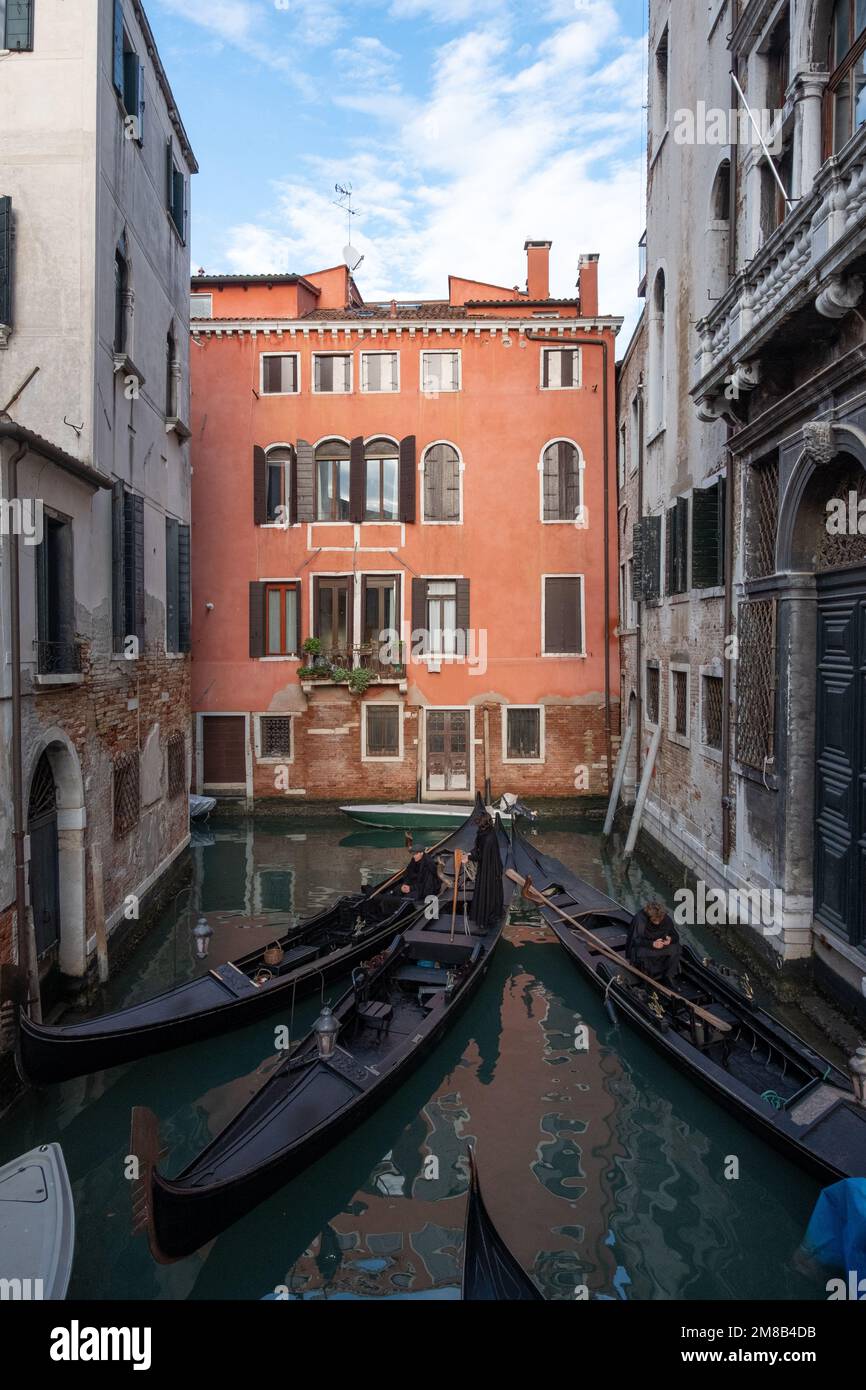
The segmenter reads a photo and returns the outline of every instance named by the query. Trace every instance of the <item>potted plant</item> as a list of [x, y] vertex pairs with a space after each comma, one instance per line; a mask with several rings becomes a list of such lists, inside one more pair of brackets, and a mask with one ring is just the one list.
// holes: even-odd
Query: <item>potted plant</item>
[[330, 669], [330, 679], [336, 683], [343, 683], [351, 681], [352, 672], [348, 668], [336, 666]]
[[376, 678], [373, 672], [364, 667], [355, 667], [348, 675], [348, 680], [350, 691], [354, 694], [363, 695]]

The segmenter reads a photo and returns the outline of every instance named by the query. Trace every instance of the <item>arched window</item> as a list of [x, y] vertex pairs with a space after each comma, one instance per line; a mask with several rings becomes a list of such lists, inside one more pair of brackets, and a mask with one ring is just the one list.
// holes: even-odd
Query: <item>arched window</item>
[[317, 520], [322, 521], [348, 521], [350, 517], [350, 449], [347, 442], [337, 439], [329, 439], [319, 444], [315, 451], [317, 498]]
[[267, 484], [266, 497], [267, 519], [268, 523], [286, 522], [289, 512], [291, 493], [291, 468], [294, 455], [291, 446], [276, 445], [266, 450], [267, 466]]
[[708, 262], [711, 268], [709, 289], [714, 299], [722, 296], [730, 281], [731, 167], [730, 160], [724, 159], [718, 167], [713, 184], [710, 199], [708, 235]]
[[664, 271], [659, 268], [653, 285], [650, 324], [649, 379], [649, 426], [651, 434], [665, 424], [667, 347], [666, 338], [666, 281]]
[[114, 353], [123, 353], [126, 348], [126, 302], [129, 276], [126, 255], [126, 241], [124, 236], [118, 244], [115, 253], [114, 329]]
[[461, 518], [460, 458], [456, 449], [450, 443], [440, 442], [429, 447], [425, 452], [423, 460], [424, 490], [424, 521], [458, 523]]
[[398, 495], [399, 451], [394, 441], [386, 438], [375, 438], [365, 445], [365, 488], [364, 521], [398, 521]]
[[828, 65], [831, 75], [827, 93], [826, 154], [838, 152], [866, 120], [866, 5], [863, 0], [835, 0], [830, 27]]
[[543, 489], [543, 518], [544, 522], [559, 521], [575, 522], [579, 517], [581, 506], [580, 454], [577, 448], [570, 440], [556, 440], [545, 446], [542, 457]]

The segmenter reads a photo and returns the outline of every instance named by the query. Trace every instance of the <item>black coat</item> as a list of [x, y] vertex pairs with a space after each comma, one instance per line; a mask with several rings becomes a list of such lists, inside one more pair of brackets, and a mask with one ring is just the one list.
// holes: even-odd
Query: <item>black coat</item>
[[436, 866], [425, 852], [421, 860], [411, 859], [400, 883], [409, 887], [411, 896], [421, 902], [431, 895], [438, 896], [441, 886]]
[[474, 890], [469, 910], [470, 917], [476, 925], [486, 928], [495, 926], [503, 916], [504, 902], [502, 875], [502, 863], [496, 829], [492, 827], [487, 830], [478, 830], [474, 847], [470, 856], [476, 867]]

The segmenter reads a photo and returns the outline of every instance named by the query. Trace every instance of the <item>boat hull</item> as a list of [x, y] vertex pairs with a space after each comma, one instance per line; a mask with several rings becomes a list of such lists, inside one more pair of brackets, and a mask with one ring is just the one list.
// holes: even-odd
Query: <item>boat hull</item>
[[66, 1296], [74, 1257], [75, 1219], [71, 1186], [62, 1151], [58, 1144], [51, 1143], [30, 1151], [0, 1169], [0, 1279], [18, 1288], [12, 1297], [62, 1301]]
[[[344, 805], [339, 809], [359, 823], [370, 827], [383, 829], [448, 830], [457, 828], [466, 818], [467, 805], [413, 804], [378, 805]], [[488, 813], [494, 818], [498, 813], [504, 823], [510, 822], [510, 816], [487, 807]]]

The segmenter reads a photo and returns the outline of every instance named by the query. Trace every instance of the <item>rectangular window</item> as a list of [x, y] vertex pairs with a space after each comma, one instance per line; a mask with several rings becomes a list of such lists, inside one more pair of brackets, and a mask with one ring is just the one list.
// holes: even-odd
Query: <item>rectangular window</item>
[[165, 648], [167, 653], [184, 653], [190, 651], [190, 528], [171, 518], [166, 518], [166, 625]]
[[297, 655], [299, 651], [299, 587], [298, 583], [276, 584], [267, 583], [265, 589], [265, 656]]
[[322, 458], [317, 463], [318, 504], [317, 519], [321, 521], [348, 521], [350, 517], [350, 459]]
[[398, 457], [367, 458], [365, 463], [366, 473], [365, 508], [364, 521], [396, 521], [398, 517]]
[[640, 459], [640, 436], [641, 412], [639, 399], [636, 395], [632, 401], [631, 412], [630, 453], [629, 467], [632, 474], [637, 472]]
[[627, 432], [625, 423], [620, 425], [619, 437], [618, 460], [618, 482], [621, 489], [625, 480], [626, 468], [627, 446]]
[[209, 293], [195, 293], [190, 296], [190, 319], [208, 319], [212, 318], [213, 312], [213, 295]]
[[705, 745], [716, 750], [722, 750], [723, 701], [723, 678], [719, 676], [704, 675], [702, 680], [703, 738]]
[[266, 522], [272, 524], [277, 523], [286, 524], [291, 495], [292, 449], [282, 447], [275, 447], [269, 451], [266, 457]]
[[580, 349], [542, 349], [542, 377], [541, 384], [544, 389], [573, 389], [580, 386], [581, 366], [581, 356]]
[[537, 762], [542, 760], [542, 721], [543, 712], [541, 707], [506, 707], [504, 712], [505, 716], [505, 744], [504, 757], [506, 761], [526, 761]]
[[363, 707], [365, 724], [365, 739], [364, 756], [369, 759], [399, 759], [401, 755], [401, 730], [402, 708], [396, 704], [365, 703]]
[[670, 698], [670, 732], [683, 739], [688, 738], [689, 726], [689, 674], [687, 670], [677, 669], [671, 669], [670, 674], [671, 683]]
[[442, 352], [432, 351], [423, 351], [421, 355], [421, 390], [426, 393], [454, 392], [461, 389], [461, 355], [459, 351]]
[[186, 746], [184, 734], [180, 731], [170, 735], [167, 742], [168, 797], [172, 799], [180, 794], [185, 790], [187, 781], [186, 768]]
[[724, 582], [725, 518], [725, 480], [721, 478], [709, 488], [697, 489], [693, 492], [692, 513], [692, 587], [699, 589], [721, 587]]
[[431, 655], [455, 655], [457, 648], [457, 583], [453, 580], [428, 580], [426, 588], [427, 596], [427, 629], [429, 636], [429, 642], [426, 648]]
[[352, 354], [313, 354], [313, 389], [315, 393], [343, 394], [352, 392]]
[[172, 221], [181, 239], [185, 241], [186, 227], [186, 183], [184, 174], [174, 155], [172, 142], [169, 138], [166, 148], [166, 206]]
[[0, 196], [0, 324], [8, 329], [12, 328], [12, 204], [10, 196]]
[[138, 751], [118, 758], [113, 767], [113, 821], [115, 838], [122, 838], [138, 823], [140, 812], [140, 767]]
[[565, 576], [547, 576], [543, 578], [544, 592], [543, 655], [583, 655], [583, 577], [578, 575]]
[[687, 498], [678, 498], [675, 504], [667, 510], [666, 519], [666, 592], [669, 596], [683, 594], [687, 591], [688, 568], [688, 522], [689, 506]]
[[395, 352], [361, 352], [361, 392], [380, 393], [393, 393], [399, 391], [399, 354]]
[[36, 549], [37, 587], [37, 666], [40, 674], [72, 674], [81, 671], [80, 648], [75, 638], [75, 605], [73, 555], [73, 532], [71, 520], [45, 515], [42, 540]]
[[399, 633], [400, 626], [399, 603], [399, 580], [396, 576], [382, 575], [363, 575], [361, 604], [362, 622], [362, 643], [375, 651], [388, 640], [385, 634]]
[[354, 592], [354, 581], [347, 576], [340, 577], [314, 576], [314, 634], [321, 640], [323, 653], [341, 657], [344, 664], [351, 664], [352, 630], [352, 604]]
[[131, 654], [128, 639], [133, 636], [140, 644], [144, 639], [145, 606], [144, 601], [144, 499], [128, 491], [119, 481], [113, 486], [112, 505], [113, 626], [113, 650], [117, 653]]
[[293, 756], [292, 733], [292, 720], [290, 716], [260, 716], [259, 721], [260, 743], [260, 755], [261, 759], [290, 760]]
[[33, 12], [34, 0], [0, 0], [0, 47], [15, 51], [33, 50]]
[[656, 87], [656, 117], [655, 126], [659, 135], [663, 134], [668, 125], [669, 111], [669, 31], [666, 27], [657, 45], [655, 57]]
[[300, 370], [299, 354], [261, 354], [261, 393], [267, 395], [275, 395], [297, 394], [300, 389]]
[[660, 669], [657, 662], [649, 662], [646, 666], [646, 680], [645, 715], [647, 723], [658, 726], [660, 714]]

